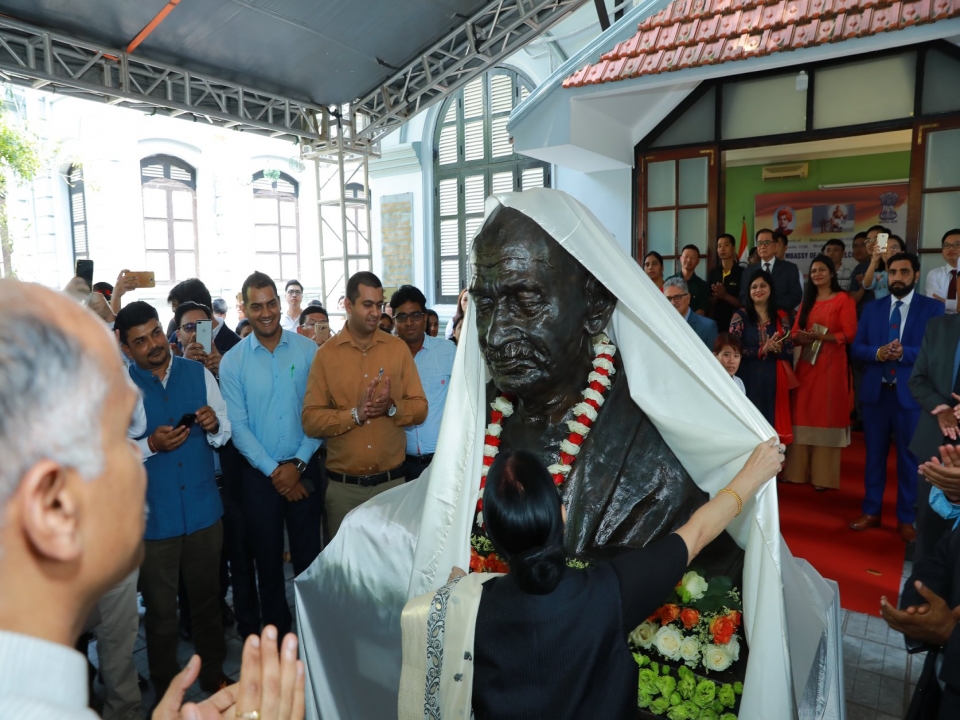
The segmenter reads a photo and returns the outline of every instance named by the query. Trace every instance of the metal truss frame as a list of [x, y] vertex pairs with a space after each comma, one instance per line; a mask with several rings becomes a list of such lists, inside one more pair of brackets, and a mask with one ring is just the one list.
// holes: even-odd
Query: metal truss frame
[[327, 112], [325, 108], [260, 91], [240, 84], [217, 79], [172, 65], [153, 61], [118, 50], [68, 37], [0, 16], [0, 78], [13, 84], [44, 89], [60, 94], [101, 101], [134, 109], [164, 112], [172, 117], [184, 117], [222, 127], [292, 140], [299, 139], [309, 142], [323, 142], [322, 130]]
[[353, 105], [354, 111], [370, 120], [365, 126], [356, 130], [358, 143], [375, 142], [422, 110], [440, 100], [521, 48], [590, 0], [492, 0], [487, 5], [381, 85]]

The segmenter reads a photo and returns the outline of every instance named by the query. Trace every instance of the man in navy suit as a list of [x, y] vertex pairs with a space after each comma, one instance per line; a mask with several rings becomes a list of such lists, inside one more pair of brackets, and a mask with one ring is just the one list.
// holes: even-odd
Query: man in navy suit
[[866, 448], [865, 493], [861, 516], [849, 524], [853, 530], [862, 530], [880, 526], [880, 514], [886, 479], [886, 465], [891, 433], [895, 439], [897, 450], [898, 495], [897, 510], [898, 530], [904, 542], [913, 542], [915, 538], [914, 522], [919, 460], [908, 448], [920, 415], [920, 407], [911, 395], [908, 382], [922, 342], [928, 320], [943, 314], [942, 304], [913, 291], [921, 269], [917, 255], [900, 252], [887, 262], [889, 295], [864, 305], [852, 353], [864, 366], [860, 391]]
[[740, 294], [741, 302], [745, 304], [749, 295], [749, 287], [754, 275], [762, 269], [771, 273], [776, 287], [776, 308], [792, 314], [801, 303], [803, 291], [802, 280], [802, 273], [793, 262], [777, 259], [777, 242], [774, 238], [774, 232], [764, 227], [756, 232], [756, 247], [760, 262], [754, 265], [748, 265], [743, 274]]
[[691, 327], [712, 353], [714, 342], [719, 334], [715, 320], [697, 314], [691, 310], [691, 298], [688, 283], [681, 277], [676, 276], [664, 281], [663, 292], [665, 297], [678, 311], [686, 320]]

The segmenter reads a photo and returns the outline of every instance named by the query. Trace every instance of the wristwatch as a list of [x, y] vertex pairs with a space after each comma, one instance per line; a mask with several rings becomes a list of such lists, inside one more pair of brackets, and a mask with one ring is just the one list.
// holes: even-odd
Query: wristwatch
[[392, 418], [393, 417], [394, 417], [397, 412], [397, 408], [395, 405], [391, 405], [387, 412], [387, 416]]
[[292, 462], [298, 471], [301, 475], [305, 472], [307, 468], [307, 464], [298, 458], [293, 458]]

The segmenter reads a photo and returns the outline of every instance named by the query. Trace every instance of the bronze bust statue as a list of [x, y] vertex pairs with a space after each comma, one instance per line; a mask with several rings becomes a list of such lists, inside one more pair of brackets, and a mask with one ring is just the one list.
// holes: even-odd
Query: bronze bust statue
[[[573, 419], [573, 407], [580, 402], [593, 362], [593, 338], [605, 329], [618, 300], [537, 223], [518, 210], [500, 206], [489, 217], [474, 241], [472, 256], [474, 275], [470, 290], [475, 306], [479, 343], [493, 378], [486, 391], [490, 403], [502, 392], [516, 396], [515, 414], [503, 423], [500, 448], [523, 448], [537, 455], [548, 466], [557, 462], [558, 448], [569, 433], [565, 422]], [[631, 398], [621, 362], [615, 357], [616, 370], [606, 399], [561, 490], [568, 514], [565, 541], [570, 554], [587, 559], [646, 544], [680, 527], [708, 497], [695, 484], [648, 417]], [[743, 553], [725, 533], [696, 564], [715, 574], [738, 575]]]

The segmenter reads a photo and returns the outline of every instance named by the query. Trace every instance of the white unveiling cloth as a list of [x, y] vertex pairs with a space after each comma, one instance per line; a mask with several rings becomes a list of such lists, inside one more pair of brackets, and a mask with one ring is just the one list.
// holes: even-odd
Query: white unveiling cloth
[[[308, 717], [328, 719], [395, 718], [401, 665], [400, 615], [407, 600], [443, 586], [452, 567], [468, 567], [470, 532], [479, 486], [486, 413], [485, 390], [488, 374], [479, 347], [471, 301], [457, 354], [435, 455], [429, 468], [418, 480], [377, 496], [349, 514], [332, 543], [296, 581], [297, 616], [308, 676]], [[633, 400], [645, 411], [696, 483], [712, 496], [727, 484], [758, 443], [776, 434], [673, 307], [590, 211], [561, 190], [539, 189], [493, 196], [487, 199], [487, 217], [500, 203], [531, 217], [619, 299], [606, 332], [618, 348]], [[824, 659], [829, 631], [836, 629], [828, 617], [830, 597], [823, 580], [808, 566], [801, 568], [788, 553], [779, 533], [776, 482], [765, 485], [728, 529], [745, 553], [743, 584], [744, 629], [750, 650], [739, 720], [784, 720], [824, 716], [826, 697], [839, 703], [831, 657]], [[786, 622], [796, 607], [796, 622]]]

